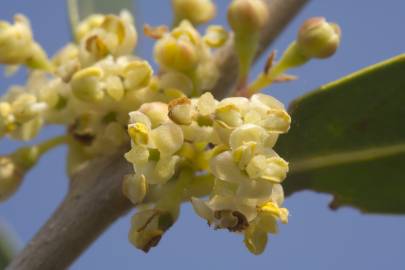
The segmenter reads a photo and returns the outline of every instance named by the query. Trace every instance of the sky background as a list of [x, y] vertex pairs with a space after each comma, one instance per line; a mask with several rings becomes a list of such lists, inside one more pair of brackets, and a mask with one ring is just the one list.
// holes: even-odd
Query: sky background
[[[366, 215], [347, 207], [332, 212], [327, 206], [331, 199], [330, 195], [302, 192], [287, 198], [285, 205], [291, 212], [289, 224], [280, 226], [280, 234], [271, 237], [266, 251], [260, 256], [251, 255], [244, 247], [242, 236], [222, 231], [213, 231], [192, 210], [190, 205], [184, 205], [179, 221], [165, 235], [159, 246], [146, 255], [129, 244], [127, 234], [130, 224], [129, 215], [120, 219], [75, 262], [71, 269], [213, 269], [337, 269], [405, 269], [405, 216]], [[343, 32], [342, 44], [335, 56], [325, 61], [313, 61], [303, 67], [291, 72], [301, 78], [297, 81], [271, 88], [268, 92], [286, 103], [309, 90], [369, 65], [404, 52], [405, 44], [404, 24], [405, 0], [374, 1], [364, 0], [342, 0], [336, 1], [312, 0], [271, 47], [281, 52], [295, 37], [299, 25], [308, 17], [324, 15], [328, 20], [338, 22]], [[66, 148], [59, 148], [48, 154], [28, 175], [20, 190], [8, 201], [0, 205], [0, 219], [4, 220], [14, 228], [23, 243], [27, 243], [54, 210], [65, 194], [68, 182], [64, 169]], [[51, 55], [71, 39], [65, 1], [45, 0], [25, 1], [1, 0], [0, 19], [12, 20], [13, 13], [21, 12], [30, 18], [36, 38]], [[154, 25], [171, 23], [170, 0], [137, 1], [136, 10], [139, 19]], [[10, 84], [23, 82], [24, 73], [20, 71], [17, 76], [10, 78], [0, 77], [0, 93], [4, 93]], [[20, 144], [4, 139], [0, 144], [0, 155], [12, 151]], [[215, 23], [225, 24], [225, 6], [229, 1], [218, 0], [219, 9]], [[151, 59], [152, 42], [142, 42], [139, 52], [142, 56]], [[64, 129], [52, 127], [42, 133], [39, 139], [62, 133]], [[254, 70], [256, 74], [264, 64], [262, 59]]]

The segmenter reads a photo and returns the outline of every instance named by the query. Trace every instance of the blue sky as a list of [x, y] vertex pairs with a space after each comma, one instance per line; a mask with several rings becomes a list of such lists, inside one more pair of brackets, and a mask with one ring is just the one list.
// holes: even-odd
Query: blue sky
[[[196, 216], [189, 205], [184, 206], [179, 221], [165, 236], [159, 246], [146, 255], [132, 247], [127, 240], [129, 225], [129, 216], [119, 219], [70, 269], [201, 269], [306, 269], [405, 269], [405, 217], [395, 216], [364, 215], [353, 209], [344, 208], [334, 212], [329, 210], [327, 205], [331, 199], [329, 195], [301, 192], [287, 199], [285, 204], [291, 210], [290, 224], [280, 226], [280, 233], [270, 239], [268, 247], [262, 256], [255, 256], [248, 253], [243, 244], [241, 236], [222, 231], [212, 231], [204, 221]], [[272, 88], [268, 92], [286, 103], [305, 92], [363, 67], [404, 52], [405, 48], [404, 22], [405, 0], [380, 1], [354, 0], [329, 1], [313, 0], [289, 26], [272, 47], [281, 52], [295, 36], [300, 23], [308, 17], [321, 15], [340, 24], [343, 32], [342, 46], [334, 57], [326, 61], [314, 61], [292, 72], [301, 78], [297, 81]], [[27, 242], [41, 226], [63, 198], [68, 182], [64, 169], [64, 160], [66, 149], [61, 148], [49, 153], [33, 171], [29, 173], [23, 186], [13, 198], [0, 206], [0, 219], [4, 219], [15, 228], [23, 243]], [[15, 12], [25, 13], [31, 19], [35, 36], [49, 53], [53, 53], [71, 38], [64, 1], [47, 0], [25, 1], [1, 0], [0, 19], [10, 20]], [[171, 23], [169, 0], [137, 1], [137, 12], [141, 20], [153, 24]], [[0, 93], [4, 92], [9, 84], [22, 82], [25, 74], [21, 73], [12, 79], [0, 77]], [[0, 143], [0, 155], [16, 148], [18, 143], [5, 140]], [[152, 43], [147, 41], [141, 43], [140, 54], [150, 60]], [[215, 22], [224, 24], [225, 4], [230, 1], [219, 1], [219, 13]], [[51, 127], [41, 134], [40, 139], [64, 132], [61, 128]], [[263, 65], [263, 59], [253, 71], [257, 72]]]

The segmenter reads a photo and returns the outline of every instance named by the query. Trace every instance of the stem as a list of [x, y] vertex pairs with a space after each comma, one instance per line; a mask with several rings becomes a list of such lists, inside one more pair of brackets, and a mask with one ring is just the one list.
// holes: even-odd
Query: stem
[[77, 41], [76, 30], [79, 23], [79, 13], [77, 5], [77, 0], [68, 0], [67, 2], [69, 18], [70, 23], [72, 32], [73, 40]]
[[[25, 248], [11, 263], [8, 269], [28, 270], [43, 270], [64, 269], [74, 262], [89, 245], [118, 218], [126, 213], [133, 206], [124, 196], [121, 189], [122, 177], [132, 171], [131, 166], [124, 160], [123, 155], [126, 149], [121, 149], [116, 155], [95, 160], [72, 178], [70, 189], [63, 202], [46, 223]], [[259, 56], [277, 36], [304, 5], [309, 0], [275, 0], [266, 2], [273, 13], [269, 21], [269, 26], [262, 34], [257, 56]], [[222, 75], [215, 88], [214, 95], [218, 98], [226, 96], [235, 84], [238, 76], [235, 67], [237, 60], [230, 43], [225, 49], [218, 52], [218, 63]]]
[[248, 36], [241, 33], [234, 33], [234, 47], [235, 51], [238, 56], [239, 60], [239, 72], [238, 85], [243, 86], [247, 79], [250, 71], [251, 66], [255, 56], [255, 52], [257, 51], [260, 34], [260, 32], [250, 33], [249, 39]]
[[252, 84], [248, 86], [247, 96], [249, 97], [254, 94], [258, 92], [262, 89], [271, 85], [274, 80], [275, 79], [279, 76], [283, 74], [287, 69], [287, 67], [278, 63], [270, 70], [270, 74], [267, 74], [261, 73], [256, 80], [251, 83]]
[[43, 155], [44, 154], [50, 150], [60, 145], [64, 144], [68, 142], [68, 136], [66, 135], [62, 135], [50, 139], [40, 143], [37, 146], [39, 155]]

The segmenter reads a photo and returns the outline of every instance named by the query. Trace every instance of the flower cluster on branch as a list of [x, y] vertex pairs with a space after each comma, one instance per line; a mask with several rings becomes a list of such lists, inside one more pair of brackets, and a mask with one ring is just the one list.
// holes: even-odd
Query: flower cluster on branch
[[[284, 71], [304, 64], [313, 58], [327, 58], [335, 52], [340, 42], [340, 31], [337, 25], [328, 23], [324, 18], [313, 18], [304, 23], [298, 35], [278, 61], [273, 63], [274, 53], [270, 56], [265, 70], [250, 84], [246, 81], [258, 45], [260, 33], [270, 14], [261, 0], [233, 0], [228, 10], [228, 19], [234, 34], [230, 35], [221, 25], [209, 25], [203, 36], [194, 26], [210, 21], [217, 12], [212, 0], [173, 0], [174, 25], [171, 30], [165, 26], [144, 26], [144, 34], [155, 40], [154, 57], [159, 68], [154, 72], [151, 63], [132, 53], [137, 44], [138, 36], [131, 13], [123, 10], [120, 15], [94, 14], [79, 23], [74, 31], [75, 41], [66, 45], [50, 59], [34, 39], [28, 19], [21, 15], [16, 15], [14, 24], [0, 21], [0, 63], [8, 66], [8, 71], [12, 73], [21, 65], [25, 65], [29, 71], [27, 83], [21, 86], [12, 86], [0, 99], [0, 137], [7, 136], [13, 139], [26, 141], [34, 139], [45, 125], [58, 125], [66, 126], [66, 134], [32, 146], [26, 146], [0, 158], [0, 200], [5, 200], [17, 191], [27, 171], [49, 150], [61, 144], [68, 145], [67, 169], [69, 174], [73, 174], [91, 160], [110, 153], [123, 146], [131, 146], [125, 157], [133, 166], [135, 172], [123, 178], [123, 192], [139, 210], [133, 217], [129, 238], [136, 247], [146, 252], [158, 244], [162, 236], [178, 219], [181, 202], [191, 201], [195, 212], [215, 229], [224, 229], [244, 235], [246, 247], [254, 254], [261, 254], [266, 246], [268, 233], [277, 233], [277, 222], [288, 223], [288, 210], [282, 207], [284, 196], [281, 184], [288, 174], [288, 163], [273, 150], [279, 136], [289, 130], [291, 120], [282, 103], [270, 96], [259, 92], [274, 82], [292, 79]], [[229, 38], [233, 38], [240, 65], [239, 80], [233, 96], [218, 101], [210, 92], [220, 76], [215, 60], [215, 50], [224, 45]], [[209, 188], [202, 199], [200, 192], [195, 192], [195, 186]], [[144, 203], [152, 193], [160, 196]]]

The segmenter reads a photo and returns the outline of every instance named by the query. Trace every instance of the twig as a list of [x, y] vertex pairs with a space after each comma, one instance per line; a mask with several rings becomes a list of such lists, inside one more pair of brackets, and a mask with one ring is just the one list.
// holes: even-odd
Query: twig
[[[82, 171], [73, 177], [71, 187], [64, 200], [48, 221], [19, 255], [15, 258], [7, 269], [20, 270], [43, 270], [64, 269], [74, 262], [89, 245], [117, 219], [124, 214], [131, 208], [131, 203], [122, 195], [121, 186], [123, 176], [131, 171], [130, 165], [123, 158], [124, 150], [120, 150], [116, 155], [100, 159], [91, 163]], [[258, 56], [262, 53], [308, 0], [267, 0], [271, 16], [268, 26], [263, 32]], [[215, 95], [219, 98], [227, 95], [235, 83], [237, 78], [236, 59], [233, 53], [232, 44], [228, 44], [218, 55], [218, 62], [220, 66], [222, 75], [216, 87]]]

